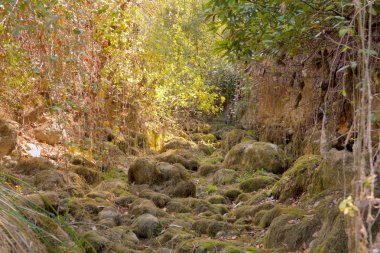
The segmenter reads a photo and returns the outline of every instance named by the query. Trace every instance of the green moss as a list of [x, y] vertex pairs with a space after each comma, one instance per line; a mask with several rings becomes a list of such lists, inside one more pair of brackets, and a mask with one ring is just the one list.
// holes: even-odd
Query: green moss
[[220, 165], [212, 164], [203, 164], [199, 167], [198, 171], [199, 175], [203, 176], [207, 176], [212, 174], [214, 173], [222, 167]]
[[225, 222], [212, 220], [210, 219], [201, 219], [196, 221], [195, 221], [193, 225], [192, 226], [192, 230], [196, 231], [199, 234], [206, 234], [213, 237], [219, 232], [222, 231], [228, 231], [231, 227], [231, 225]]
[[284, 172], [288, 165], [288, 161], [284, 151], [274, 144], [270, 143], [250, 141], [251, 142], [247, 142], [241, 143], [233, 147], [227, 154], [224, 161], [224, 166], [227, 168], [241, 171], [252, 170], [264, 169], [269, 172], [277, 174]]
[[[261, 228], [265, 228], [269, 226], [271, 226], [270, 225], [274, 219], [283, 213], [283, 210], [281, 206], [276, 206], [270, 210], [263, 210], [259, 212], [265, 212], [261, 214], [263, 215], [262, 216], [260, 220], [259, 225]], [[254, 220], [258, 220], [258, 215], [256, 215]]]
[[259, 204], [259, 203], [264, 201], [270, 196], [270, 192], [266, 190], [262, 190], [254, 194], [247, 202], [248, 205], [255, 205]]
[[226, 248], [227, 243], [215, 240], [207, 239], [196, 239], [192, 240], [186, 241], [182, 243], [176, 248], [175, 252], [180, 253], [196, 252], [199, 253], [217, 253], [221, 252], [224, 248]]
[[227, 202], [226, 198], [223, 196], [219, 195], [215, 195], [210, 197], [206, 200], [212, 204], [226, 204]]
[[319, 220], [315, 217], [304, 217], [299, 214], [290, 214], [286, 213], [279, 216], [273, 220], [270, 226], [264, 239], [264, 246], [267, 248], [273, 248], [284, 247], [286, 248], [286, 252], [291, 251], [296, 251], [306, 242], [311, 239], [314, 233], [319, 230], [321, 225]]
[[27, 175], [32, 175], [44, 170], [54, 170], [58, 167], [49, 160], [45, 158], [39, 157], [34, 157], [32, 158], [27, 158], [29, 159], [19, 161], [15, 168], [15, 170], [19, 173], [21, 173]]
[[344, 216], [338, 210], [334, 210], [325, 220], [323, 224], [322, 229], [318, 232], [317, 237], [314, 241], [311, 247], [311, 252], [322, 253], [341, 253], [348, 252], [348, 238], [346, 232], [346, 224]]
[[345, 189], [346, 192], [350, 192], [352, 189], [352, 181], [356, 173], [353, 167], [353, 154], [347, 151], [339, 151], [335, 149], [331, 149], [326, 155], [326, 157], [315, 171], [313, 175], [307, 191], [313, 195], [317, 194], [325, 190], [341, 190]]
[[273, 196], [281, 201], [283, 201], [289, 198], [294, 198], [299, 196], [307, 190], [307, 188], [311, 182], [312, 176], [321, 161], [321, 157], [316, 155], [306, 155], [299, 158], [294, 164], [291, 168], [284, 173], [279, 181], [273, 186], [272, 191]]
[[157, 240], [159, 244], [158, 246], [162, 247], [162, 245], [168, 246], [168, 247], [172, 248], [172, 247], [184, 242], [192, 239], [195, 235], [191, 232], [185, 231], [184, 229], [180, 228], [168, 227], [170, 228], [165, 229], [164, 233], [157, 238]]
[[217, 191], [218, 189], [219, 188], [215, 185], [207, 185], [206, 189], [207, 187], [207, 190], [208, 193], [213, 193]]
[[224, 158], [224, 154], [219, 150], [215, 151], [211, 154], [211, 155], [204, 158], [202, 162], [205, 164], [218, 164], [223, 162]]
[[256, 191], [260, 189], [264, 188], [276, 182], [276, 180], [271, 177], [267, 176], [256, 176], [256, 177], [248, 179], [240, 183], [239, 186], [240, 189], [245, 192], [251, 192]]
[[124, 181], [119, 179], [113, 179], [109, 180], [105, 180], [98, 184], [94, 189], [96, 191], [107, 191], [112, 193], [116, 195], [117, 196], [128, 194], [128, 186], [127, 182]]
[[225, 133], [223, 137], [223, 147], [225, 151], [229, 151], [232, 147], [240, 143], [246, 134], [246, 133], [244, 130], [240, 129], [234, 129], [230, 131]]
[[214, 173], [212, 180], [214, 184], [221, 185], [226, 185], [231, 184], [235, 182], [238, 175], [236, 171], [228, 169], [220, 169]]
[[168, 202], [170, 201], [170, 197], [164, 194], [148, 190], [144, 191], [142, 191], [139, 195], [140, 197], [145, 198], [152, 200], [155, 205], [160, 208], [161, 208], [165, 207]]
[[102, 176], [100, 172], [94, 169], [87, 167], [79, 165], [71, 167], [71, 170], [82, 177], [88, 184], [94, 184], [99, 182], [102, 180]]
[[175, 198], [170, 201], [167, 205], [167, 210], [170, 212], [184, 213], [191, 212], [198, 214], [209, 211], [215, 214], [219, 213], [219, 208], [215, 207], [207, 201], [200, 199], [193, 198], [189, 197], [190, 198]]
[[270, 202], [266, 202], [260, 205], [252, 206], [247, 205], [239, 207], [234, 210], [234, 214], [238, 219], [240, 218], [251, 217], [255, 217], [256, 214], [262, 210], [269, 210], [273, 208], [274, 208], [274, 204]]
[[206, 143], [214, 143], [216, 141], [216, 137], [212, 134], [211, 133], [207, 134], [203, 134], [201, 137], [201, 140], [205, 142]]
[[196, 193], [196, 188], [195, 184], [189, 181], [182, 180], [178, 182], [173, 182], [176, 184], [172, 187], [169, 187], [166, 192], [169, 196], [174, 197], [195, 197]]
[[222, 252], [227, 253], [247, 253], [249, 252], [254, 253], [259, 252], [257, 248], [253, 247], [244, 247], [228, 246], [228, 248], [227, 248]]
[[89, 253], [105, 252], [107, 249], [109, 244], [109, 240], [106, 238], [93, 231], [90, 231], [83, 234], [83, 238], [86, 242], [85, 251]]
[[249, 200], [252, 196], [251, 194], [247, 193], [241, 193], [236, 200], [238, 204], [240, 202], [245, 202]]
[[235, 200], [242, 192], [240, 190], [236, 189], [229, 189], [227, 190], [222, 194], [226, 197], [231, 200]]

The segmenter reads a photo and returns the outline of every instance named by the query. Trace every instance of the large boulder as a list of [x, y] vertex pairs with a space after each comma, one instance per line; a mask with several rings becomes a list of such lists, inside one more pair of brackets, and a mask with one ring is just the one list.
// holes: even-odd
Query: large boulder
[[232, 130], [227, 132], [223, 134], [222, 142], [223, 148], [227, 153], [233, 146], [234, 146], [240, 143], [247, 134], [245, 130], [239, 129], [234, 129]]
[[250, 192], [257, 191], [270, 185], [274, 184], [276, 181], [277, 180], [272, 177], [263, 175], [258, 175], [252, 178], [242, 181], [239, 185], [239, 187], [242, 191], [246, 192]]
[[197, 147], [197, 145], [195, 143], [188, 141], [185, 139], [180, 137], [176, 137], [176, 138], [171, 139], [164, 144], [161, 150], [161, 152], [165, 152], [171, 149], [173, 150], [178, 149], [192, 149]]
[[128, 179], [130, 183], [141, 184], [147, 184], [152, 185], [150, 184], [158, 183], [163, 181], [161, 172], [157, 169], [156, 165], [156, 161], [148, 158], [137, 158], [131, 165], [128, 171]]
[[159, 235], [161, 232], [163, 228], [162, 224], [159, 221], [155, 216], [146, 213], [138, 217], [135, 221], [133, 225], [133, 232], [140, 238], [153, 238]]
[[227, 168], [237, 170], [255, 170], [264, 169], [269, 172], [276, 173], [276, 174], [281, 173], [285, 171], [287, 167], [287, 159], [285, 154], [283, 150], [276, 145], [271, 143], [250, 141], [248, 142], [241, 143], [233, 147], [227, 154], [224, 161], [224, 166]]
[[291, 168], [284, 173], [279, 181], [273, 186], [272, 191], [273, 196], [281, 201], [283, 201], [289, 198], [295, 198], [299, 196], [306, 191], [308, 187], [311, 183], [312, 176], [319, 165], [321, 161], [321, 157], [317, 155], [306, 155], [299, 158], [294, 164]]
[[164, 162], [157, 162], [153, 160], [145, 158], [138, 158], [130, 167], [128, 172], [128, 176], [129, 182], [138, 185], [146, 184], [152, 189], [166, 194], [172, 197], [184, 197], [195, 196], [196, 190], [195, 184], [190, 181], [187, 170], [181, 165], [174, 165]]
[[66, 184], [63, 175], [59, 171], [55, 170], [45, 170], [38, 172], [35, 176], [34, 181], [34, 185], [38, 188], [36, 189], [45, 190], [55, 190], [64, 188]]
[[55, 145], [59, 143], [61, 141], [62, 137], [62, 130], [58, 129], [58, 127], [53, 127], [50, 125], [46, 124], [34, 129], [33, 132], [34, 136], [38, 141], [46, 143], [50, 145]]
[[10, 122], [0, 119], [0, 159], [4, 156], [10, 154], [15, 147], [16, 147], [17, 141], [17, 123]]
[[156, 159], [160, 161], [169, 163], [174, 164], [178, 163], [183, 165], [186, 169], [194, 171], [198, 169], [199, 165], [198, 159], [196, 155], [192, 151], [184, 149], [178, 149], [174, 150], [169, 150], [163, 153], [156, 156]]
[[75, 165], [70, 168], [73, 172], [74, 172], [79, 175], [89, 184], [93, 184], [97, 183], [101, 181], [102, 177], [101, 173], [95, 169], [84, 166], [79, 165]]
[[34, 158], [30, 158], [23, 160], [19, 161], [15, 168], [14, 168], [17, 173], [20, 173], [26, 175], [34, 175], [41, 171], [46, 170], [54, 170], [58, 168], [58, 165], [52, 161], [48, 159], [40, 157], [32, 157]]
[[305, 244], [307, 245], [310, 241], [315, 232], [317, 232], [321, 226], [320, 220], [313, 216], [304, 216], [296, 214], [282, 214], [273, 220], [266, 234], [264, 241], [264, 246], [267, 248], [279, 248], [282, 250], [279, 252], [293, 252], [298, 250]]
[[326, 153], [325, 157], [313, 174], [308, 190], [312, 194], [317, 194], [325, 190], [343, 190], [350, 191], [352, 188], [352, 181], [355, 175], [355, 172], [353, 164], [354, 162], [354, 158], [352, 153], [344, 150], [339, 151], [335, 149], [332, 149]]

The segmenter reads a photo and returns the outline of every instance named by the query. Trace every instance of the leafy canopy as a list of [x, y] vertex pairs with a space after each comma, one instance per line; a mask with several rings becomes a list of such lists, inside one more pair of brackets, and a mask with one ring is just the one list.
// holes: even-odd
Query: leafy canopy
[[223, 51], [225, 55], [234, 59], [239, 58], [249, 58], [262, 59], [265, 55], [280, 56], [286, 53], [294, 55], [323, 30], [330, 31], [347, 24], [348, 20], [346, 17], [350, 12], [352, 6], [351, 1], [314, 0], [310, 1], [306, 0], [297, 1], [291, 0], [210, 0], [206, 5], [206, 10], [213, 29], [221, 34], [223, 38], [219, 44], [219, 50]]

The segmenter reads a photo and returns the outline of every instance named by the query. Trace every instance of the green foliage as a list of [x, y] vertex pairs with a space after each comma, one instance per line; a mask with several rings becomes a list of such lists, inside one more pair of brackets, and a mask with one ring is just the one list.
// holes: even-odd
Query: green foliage
[[[192, 114], [210, 114], [220, 112], [225, 99], [220, 93], [232, 94], [240, 73], [234, 70], [226, 63], [220, 60], [213, 50], [216, 38], [205, 23], [202, 10], [203, 0], [182, 1], [162, 0], [137, 2], [133, 1], [123, 2], [114, 0], [76, 1], [35, 0], [31, 1], [20, 0], [18, 1], [6, 1], [0, 8], [0, 82], [4, 84], [0, 88], [0, 97], [15, 115], [22, 118], [25, 111], [38, 106], [49, 109], [54, 113], [65, 111], [82, 120], [84, 125], [93, 132], [92, 136], [97, 136], [103, 127], [112, 127], [123, 125], [142, 132], [152, 130], [159, 132], [160, 128], [171, 124], [186, 111]], [[220, 72], [220, 68], [228, 76], [222, 79], [215, 75], [211, 78], [209, 73]]]
[[225, 55], [234, 59], [239, 58], [249, 58], [262, 59], [269, 55], [281, 58], [287, 53], [291, 55], [297, 54], [298, 50], [303, 49], [306, 43], [320, 36], [323, 30], [339, 30], [339, 27], [347, 25], [350, 19], [345, 17], [352, 11], [352, 2], [347, 0], [338, 2], [330, 0], [299, 1], [285, 0], [266, 0], [252, 1], [244, 0], [240, 1], [230, 0], [210, 0], [206, 6], [206, 11], [212, 27], [214, 31], [220, 32], [223, 37], [219, 44], [219, 49], [225, 53]]

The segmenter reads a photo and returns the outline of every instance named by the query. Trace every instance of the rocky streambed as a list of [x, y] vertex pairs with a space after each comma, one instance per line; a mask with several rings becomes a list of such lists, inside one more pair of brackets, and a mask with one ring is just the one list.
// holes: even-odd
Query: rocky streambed
[[[254, 140], [249, 131], [234, 129], [224, 133], [208, 131], [192, 133], [189, 139], [173, 138], [165, 144], [160, 152], [152, 152], [148, 155], [133, 156], [125, 154], [115, 144], [108, 160], [117, 162], [118, 166], [112, 167], [103, 172], [94, 164], [81, 157], [72, 158], [69, 164], [59, 164], [46, 158], [38, 157], [15, 161], [10, 157], [4, 158], [2, 171], [32, 185], [37, 193], [25, 187], [20, 190], [26, 201], [25, 205], [33, 205], [62, 217], [79, 238], [85, 240], [85, 252], [175, 252], [179, 253], [194, 252], [321, 252], [332, 253], [347, 252], [346, 218], [338, 209], [339, 202], [351, 192], [353, 158], [351, 152], [331, 149], [323, 160], [319, 155], [307, 154], [293, 161], [278, 145]], [[52, 228], [59, 239], [72, 244], [67, 231], [52, 225], [48, 219], [34, 217], [35, 223], [43, 228]], [[74, 244], [60, 252], [78, 252]], [[6, 181], [13, 186], [19, 183], [7, 177]], [[41, 247], [39, 253], [50, 249]]]

